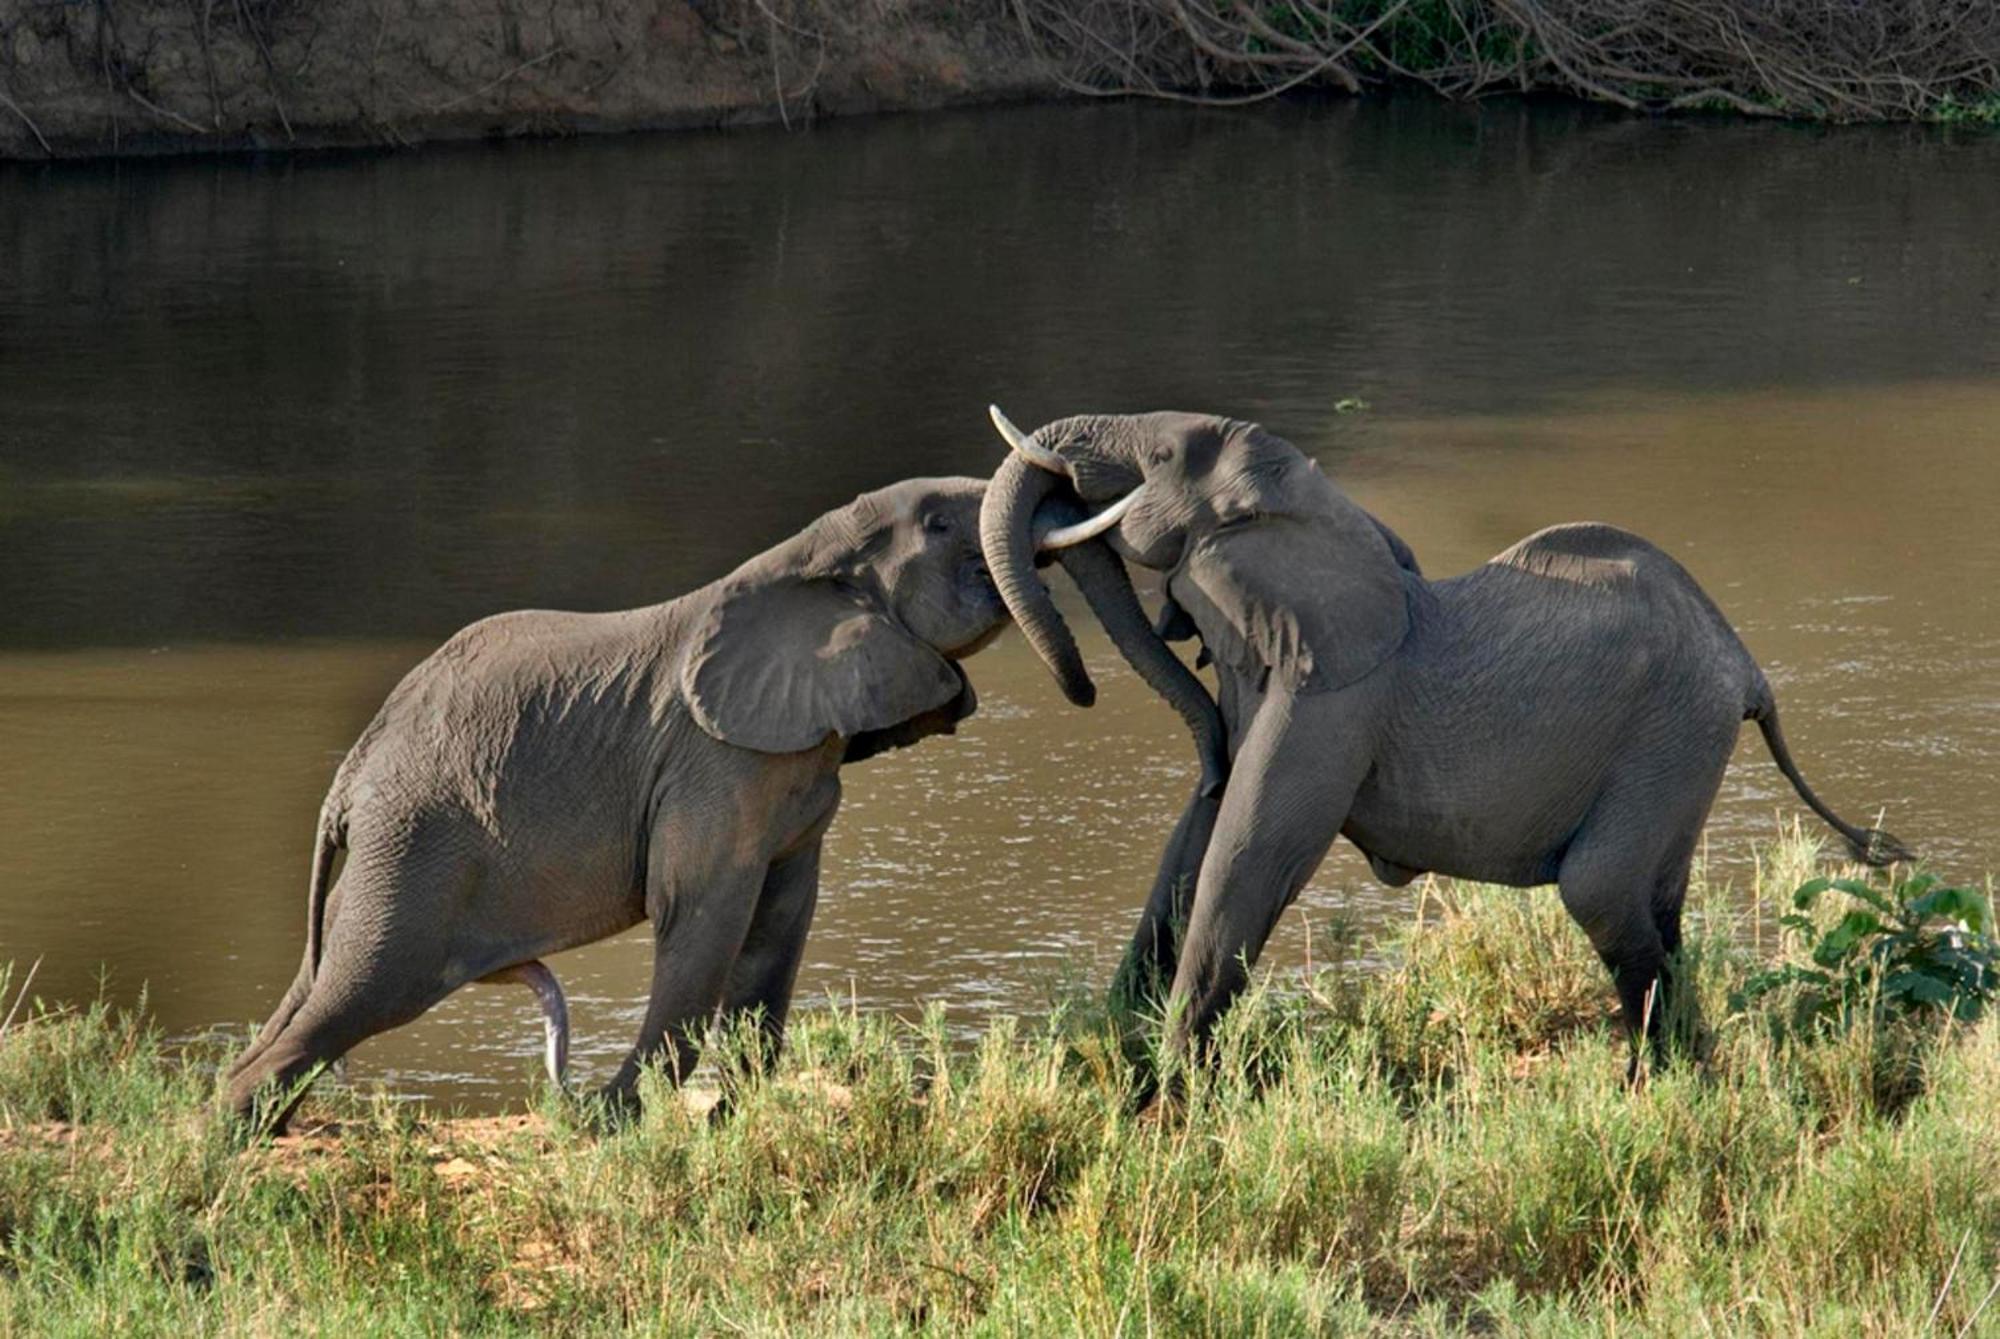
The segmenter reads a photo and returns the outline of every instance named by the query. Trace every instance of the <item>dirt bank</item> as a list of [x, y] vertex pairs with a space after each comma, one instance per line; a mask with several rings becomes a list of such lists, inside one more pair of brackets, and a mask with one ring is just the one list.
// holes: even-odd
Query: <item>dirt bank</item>
[[724, 125], [1039, 96], [1056, 90], [1003, 4], [924, 0], [861, 0], [837, 6], [813, 0], [573, 0], [535, 7], [512, 0], [0, 0], [0, 159], [322, 146], [396, 145], [426, 140]]
[[1939, 0], [1887, 19], [1866, 6], [1751, 0], [1358, 0], [1334, 8], [1299, 0], [1235, 7], [1184, 0], [566, 0], [532, 9], [517, 0], [0, 0], [0, 159], [421, 142], [426, 140], [803, 121], [835, 114], [1089, 93], [1232, 104], [1306, 87], [1353, 92], [1402, 84], [1461, 99], [1497, 94], [1556, 93], [1643, 112], [1717, 111], [1827, 122], [1910, 120], [2000, 126], [2000, 9], [1989, 0]]

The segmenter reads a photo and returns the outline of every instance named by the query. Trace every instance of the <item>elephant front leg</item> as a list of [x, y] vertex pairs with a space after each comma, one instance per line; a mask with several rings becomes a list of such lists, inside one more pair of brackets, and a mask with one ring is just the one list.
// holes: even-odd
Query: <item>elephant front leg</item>
[[1369, 764], [1368, 705], [1377, 690], [1360, 685], [1339, 692], [1306, 695], [1272, 694], [1259, 704], [1243, 740], [1204, 855], [1169, 998], [1170, 1052], [1184, 1056], [1207, 1041], [1217, 1020], [1241, 991], [1277, 919], [1318, 867], [1342, 825]]
[[739, 954], [729, 972], [721, 1010], [724, 1027], [754, 1017], [758, 1034], [743, 1055], [742, 1076], [768, 1072], [775, 1065], [781, 1046], [794, 986], [817, 901], [822, 842], [816, 837], [807, 847], [772, 864], [765, 877], [755, 914]]
[[655, 932], [654, 959], [649, 1000], [636, 1043], [600, 1096], [615, 1113], [636, 1111], [638, 1077], [645, 1064], [664, 1059], [665, 1072], [674, 1085], [684, 1082], [698, 1064], [703, 1039], [722, 999], [732, 964], [737, 960], [753, 916], [765, 871], [760, 867], [722, 871], [696, 882], [648, 894]]
[[1222, 805], [1199, 784], [1166, 843], [1153, 885], [1133, 937], [1114, 978], [1109, 1000], [1113, 1015], [1131, 1023], [1159, 1008], [1175, 975], [1180, 944], [1199, 873]]

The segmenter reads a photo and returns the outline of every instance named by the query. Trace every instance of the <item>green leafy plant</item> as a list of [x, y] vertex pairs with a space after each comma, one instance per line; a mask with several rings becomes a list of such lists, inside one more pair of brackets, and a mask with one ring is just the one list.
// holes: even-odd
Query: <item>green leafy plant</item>
[[[1796, 933], [1809, 961], [1791, 962], [1753, 974], [1731, 1002], [1737, 1007], [1786, 987], [1798, 987], [1800, 1012], [1804, 1017], [1847, 1023], [1863, 1010], [1908, 1016], [1944, 1014], [1961, 1021], [1975, 1021], [2000, 988], [2000, 943], [1993, 938], [1991, 909], [1980, 891], [1945, 884], [1937, 874], [1919, 872], [1880, 887], [1856, 878], [1814, 878], [1793, 894], [1793, 911], [1780, 922]], [[1835, 919], [1813, 913], [1828, 892], [1842, 893], [1858, 904]]]

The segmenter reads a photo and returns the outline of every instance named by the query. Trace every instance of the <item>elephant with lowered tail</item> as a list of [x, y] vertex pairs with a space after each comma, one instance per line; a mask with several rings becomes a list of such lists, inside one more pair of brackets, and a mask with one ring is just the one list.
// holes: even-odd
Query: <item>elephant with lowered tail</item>
[[1197, 637], [1215, 667], [1225, 757], [1202, 756], [1204, 776], [1228, 776], [1226, 791], [1198, 791], [1176, 827], [1113, 992], [1166, 1006], [1177, 1049], [1203, 1039], [1240, 989], [1277, 919], [1342, 834], [1392, 887], [1429, 872], [1523, 887], [1552, 882], [1614, 978], [1627, 1028], [1659, 1047], [1692, 854], [1744, 719], [1753, 720], [1797, 794], [1871, 865], [1910, 858], [1894, 837], [1846, 823], [1809, 788], [1787, 750], [1770, 684], [1721, 613], [1678, 562], [1641, 538], [1605, 524], [1564, 524], [1535, 533], [1467, 574], [1429, 581], [1406, 545], [1293, 446], [1253, 423], [1190, 412], [1068, 417], [1023, 435], [995, 408], [991, 416], [1013, 450], [990, 484], [980, 519], [989, 565], [1014, 618], [1072, 701], [1088, 704], [1093, 689], [1033, 560], [1105, 543], [1128, 561], [1165, 574], [1166, 602], [1156, 627], [1126, 617], [1106, 628], [1134, 663], [1158, 655], [1167, 640]]
[[413, 1019], [469, 981], [525, 982], [543, 1004], [550, 1076], [560, 1083], [568, 1042], [567, 1008], [543, 957], [650, 921], [655, 944], [651, 993], [638, 1038], [605, 1093], [617, 1107], [631, 1106], [641, 1064], [661, 1057], [676, 1081], [694, 1066], [704, 1029], [715, 1015], [762, 1018], [765, 1062], [776, 1052], [817, 895], [822, 838], [839, 805], [841, 765], [955, 729], [977, 701], [959, 662], [990, 642], [1009, 617], [984, 563], [978, 527], [983, 482], [970, 479], [910, 480], [857, 498], [712, 584], [664, 604], [614, 613], [510, 612], [463, 629], [399, 683], [338, 768], [322, 810], [309, 890], [305, 953], [293, 984], [228, 1076], [228, 1108], [279, 1127], [314, 1074], [368, 1037]]

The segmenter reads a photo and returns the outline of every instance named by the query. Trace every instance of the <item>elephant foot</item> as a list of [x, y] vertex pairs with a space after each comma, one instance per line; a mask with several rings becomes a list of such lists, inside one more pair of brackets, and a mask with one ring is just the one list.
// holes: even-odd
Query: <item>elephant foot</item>
[[1140, 1124], [1155, 1126], [1177, 1122], [1185, 1114], [1186, 1100], [1184, 1079], [1178, 1072], [1164, 1077], [1150, 1071], [1140, 1076], [1128, 1098], [1126, 1112]]
[[625, 1083], [615, 1080], [593, 1093], [575, 1097], [582, 1123], [588, 1128], [600, 1134], [616, 1133], [635, 1124], [643, 1110], [635, 1083]]
[[1129, 1115], [1147, 1118], [1159, 1108], [1162, 1089], [1157, 1073], [1147, 1070], [1136, 1074], [1131, 1091], [1127, 1095], [1126, 1110]]

